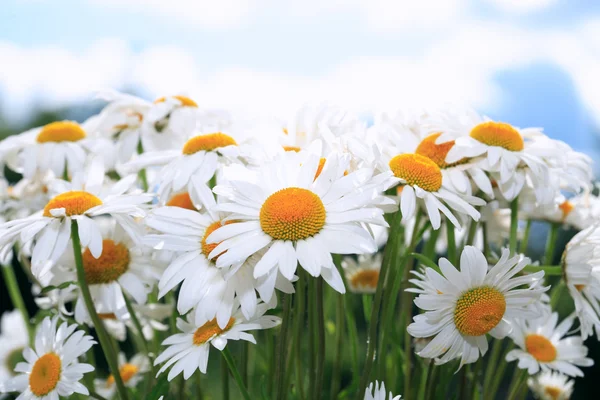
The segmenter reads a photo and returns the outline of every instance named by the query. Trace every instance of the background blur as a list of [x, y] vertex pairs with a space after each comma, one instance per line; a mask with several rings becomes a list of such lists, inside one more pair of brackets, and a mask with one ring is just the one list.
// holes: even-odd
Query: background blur
[[[103, 106], [93, 95], [98, 89], [115, 88], [153, 99], [162, 95], [183, 94], [194, 98], [202, 107], [225, 108], [244, 117], [288, 116], [303, 104], [329, 102], [356, 111], [369, 118], [375, 110], [394, 110], [404, 106], [429, 107], [452, 103], [468, 103], [491, 117], [521, 126], [543, 126], [549, 135], [597, 158], [600, 150], [600, 0], [588, 0], [314, 0], [290, 3], [273, 0], [76, 0], [0, 0], [0, 138], [65, 117], [81, 121]], [[577, 381], [576, 398], [589, 398], [585, 393], [595, 393], [600, 365], [586, 371], [586, 379]], [[540, 226], [531, 244], [532, 255], [544, 247], [545, 228]], [[595, 340], [588, 341], [594, 359], [600, 360], [600, 348]], [[0, 311], [10, 307], [5, 293], [0, 293]], [[20, 280], [24, 291], [30, 290], [24, 275]]]

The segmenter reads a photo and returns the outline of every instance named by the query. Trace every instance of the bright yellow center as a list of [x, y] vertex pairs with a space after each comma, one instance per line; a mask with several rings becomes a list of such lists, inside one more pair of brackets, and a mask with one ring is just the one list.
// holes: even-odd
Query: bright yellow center
[[284, 151], [289, 152], [291, 151], [296, 152], [300, 152], [301, 150], [301, 148], [296, 146], [283, 146]]
[[176, 194], [172, 196], [166, 204], [168, 206], [178, 207], [190, 210], [197, 211], [190, 197], [189, 193], [185, 192], [185, 193]]
[[201, 345], [207, 342], [212, 338], [217, 335], [219, 335], [229, 330], [233, 325], [235, 321], [235, 318], [230, 318], [225, 328], [221, 329], [217, 323], [216, 319], [207, 322], [196, 330], [193, 336], [193, 344], [197, 346]]
[[[119, 373], [123, 382], [126, 383], [133, 378], [140, 368], [132, 364], [125, 364], [119, 368]], [[107, 379], [106, 386], [109, 387], [113, 385], [115, 381], [112, 373]]]
[[471, 130], [470, 136], [478, 141], [487, 145], [501, 147], [510, 151], [521, 151], [524, 147], [524, 142], [520, 133], [513, 127], [509, 124], [505, 123], [489, 121], [489, 122], [480, 123]]
[[99, 258], [95, 259], [88, 248], [83, 254], [83, 264], [86, 280], [88, 284], [103, 284], [112, 282], [116, 280], [128, 270], [130, 259], [129, 250], [124, 244], [115, 242], [106, 238], [103, 242], [102, 252]]
[[78, 123], [70, 121], [58, 121], [60, 122], [55, 122], [45, 125], [38, 134], [36, 139], [38, 143], [55, 142], [74, 142], [86, 138], [86, 133]]
[[210, 134], [196, 136], [188, 140], [185, 144], [182, 150], [183, 154], [190, 155], [200, 151], [212, 151], [218, 148], [234, 145], [238, 143], [230, 136], [219, 132]]
[[[201, 242], [202, 253], [208, 258], [210, 253], [217, 247], [219, 243], [213, 243], [210, 244], [206, 242], [209, 235], [219, 228], [225, 225], [237, 222], [233, 220], [230, 220], [223, 223], [220, 221], [215, 222], [208, 226], [202, 239]], [[226, 250], [218, 255], [212, 258], [213, 261], [216, 261], [220, 256], [226, 252]]]
[[544, 336], [536, 334], [531, 334], [526, 336], [525, 340], [525, 344], [527, 352], [533, 356], [537, 360], [541, 362], [550, 362], [556, 360], [557, 351], [554, 345]]
[[[193, 100], [187, 97], [179, 95], [174, 95], [176, 96], [169, 96], [176, 99], [180, 101], [182, 106], [194, 107], [198, 107], [197, 103]], [[156, 103], [161, 103], [166, 101], [167, 97], [160, 97], [153, 102]]]
[[46, 395], [55, 389], [60, 378], [61, 372], [61, 359], [54, 353], [47, 353], [38, 359], [35, 363], [29, 376], [29, 385], [33, 394], [39, 397]]
[[439, 190], [442, 184], [442, 175], [439, 166], [432, 160], [422, 155], [416, 154], [400, 154], [391, 159], [389, 163], [390, 168], [396, 177], [405, 180], [408, 185], [417, 186], [424, 190], [432, 192]]
[[68, 192], [62, 193], [51, 199], [44, 208], [43, 216], [51, 217], [50, 210], [54, 209], [63, 208], [65, 209], [66, 216], [81, 215], [93, 207], [101, 205], [102, 201], [94, 195], [84, 191], [70, 191]]
[[422, 140], [415, 151], [415, 153], [426, 157], [430, 159], [438, 165], [442, 169], [458, 165], [467, 161], [466, 159], [460, 160], [454, 163], [446, 163], [445, 160], [448, 153], [455, 143], [454, 141], [450, 141], [439, 144], [434, 143], [441, 134], [442, 133], [436, 133], [426, 137], [426, 138]]
[[506, 301], [504, 295], [496, 289], [492, 287], [483, 286], [471, 289], [462, 294], [456, 303], [456, 307], [454, 313], [454, 321], [457, 328], [460, 333], [467, 336], [480, 336], [487, 333], [498, 325], [504, 315], [506, 308]]
[[306, 239], [319, 233], [325, 224], [326, 216], [325, 208], [320, 198], [315, 193], [303, 188], [290, 187], [278, 191], [269, 196], [263, 204], [260, 211], [260, 222], [262, 230], [276, 240], [287, 240], [294, 241]]
[[572, 212], [575, 207], [572, 203], [567, 200], [564, 201], [564, 202], [559, 205], [559, 209], [562, 211], [563, 215], [563, 220], [567, 218], [568, 215]]
[[363, 288], [376, 289], [379, 277], [379, 270], [360, 270], [353, 275], [350, 280], [352, 286], [354, 287]]
[[549, 386], [545, 388], [545, 392], [550, 398], [554, 400], [558, 400], [560, 397], [562, 393], [562, 391], [560, 388], [552, 386]]

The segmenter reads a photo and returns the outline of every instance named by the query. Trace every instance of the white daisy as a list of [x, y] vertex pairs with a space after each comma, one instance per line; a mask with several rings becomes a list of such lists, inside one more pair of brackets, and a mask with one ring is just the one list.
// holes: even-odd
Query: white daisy
[[[536, 317], [537, 313], [529, 306], [539, 300], [543, 292], [547, 290], [539, 285], [544, 275], [543, 271], [528, 275], [515, 277], [531, 260], [517, 256], [509, 259], [509, 250], [504, 249], [499, 262], [488, 271], [488, 264], [481, 251], [471, 246], [465, 246], [460, 258], [460, 272], [446, 258], [440, 258], [439, 265], [443, 276], [430, 268], [426, 268], [425, 275], [435, 291], [426, 290], [415, 299], [415, 304], [425, 312], [414, 317], [414, 322], [406, 328], [413, 337], [435, 337], [418, 355], [425, 358], [442, 357], [435, 362], [441, 364], [457, 358], [461, 359], [461, 366], [467, 363], [472, 363], [487, 352], [488, 346], [486, 333], [496, 338], [504, 338], [512, 331], [511, 322], [516, 318]], [[525, 284], [526, 288], [514, 289]]]
[[519, 216], [524, 219], [545, 221], [553, 223], [563, 224], [578, 230], [583, 230], [596, 223], [600, 222], [600, 198], [590, 193], [585, 192], [567, 199], [562, 194], [558, 194], [553, 202], [547, 205], [539, 205], [527, 190], [521, 194], [519, 201]]
[[0, 385], [4, 382], [16, 375], [15, 370], [17, 363], [24, 361], [22, 354], [23, 350], [28, 346], [28, 342], [29, 334], [21, 313], [17, 309], [3, 313], [0, 322]]
[[[119, 373], [125, 386], [129, 388], [135, 388], [142, 379], [146, 373], [150, 371], [150, 361], [144, 354], [136, 354], [128, 361], [126, 357], [123, 353], [119, 353], [118, 359]], [[95, 379], [94, 384], [97, 393], [108, 399], [114, 398], [116, 394], [116, 389], [114, 377], [110, 375], [105, 379]]]
[[18, 364], [15, 371], [21, 374], [0, 385], [0, 392], [20, 392], [19, 400], [33, 399], [58, 400], [59, 396], [68, 397], [75, 393], [89, 395], [88, 389], [80, 381], [84, 374], [94, 370], [93, 366], [78, 362], [78, 357], [84, 354], [96, 343], [91, 336], [87, 335], [82, 331], [76, 330], [77, 324], [69, 325], [60, 321], [58, 317], [50, 318], [46, 317], [40, 325], [36, 334], [34, 348], [26, 348], [23, 353], [25, 361]]
[[365, 391], [365, 395], [364, 400], [401, 400], [401, 395], [394, 396], [390, 391], [389, 393], [389, 397], [385, 389], [385, 384], [382, 380], [381, 386], [378, 381], [374, 381], [376, 382], [370, 384]]
[[[298, 264], [313, 276], [321, 276], [337, 291], [344, 293], [343, 281], [332, 260], [331, 254], [360, 254], [376, 252], [377, 248], [372, 236], [361, 224], [371, 223], [386, 226], [382, 210], [372, 203], [395, 181], [389, 172], [373, 176], [373, 170], [366, 168], [344, 175], [347, 166], [337, 157], [333, 156], [327, 159], [319, 174], [319, 157], [288, 152], [263, 165], [254, 175], [252, 180], [233, 180], [224, 185], [215, 186], [214, 192], [231, 202], [218, 204], [215, 209], [232, 214], [227, 218], [236, 222], [219, 228], [207, 238], [207, 243], [219, 243], [210, 254], [210, 259], [220, 255], [216, 262], [218, 267], [226, 267], [240, 263], [263, 248], [268, 249], [254, 269], [254, 276], [258, 278], [278, 268], [284, 277], [291, 281]], [[340, 234], [345, 238], [339, 241]]]
[[558, 324], [558, 313], [552, 313], [549, 306], [545, 306], [541, 317], [529, 320], [518, 319], [512, 324], [513, 330], [509, 337], [521, 348], [512, 350], [505, 356], [508, 362], [518, 360], [518, 367], [527, 370], [530, 375], [536, 374], [539, 370], [545, 371], [554, 370], [570, 376], [584, 376], [583, 372], [576, 366], [593, 366], [593, 360], [586, 357], [588, 350], [579, 336], [563, 338], [574, 323], [574, 318], [570, 317]]
[[541, 400], [569, 400], [573, 392], [574, 381], [570, 379], [566, 376], [555, 372], [542, 372], [536, 376], [528, 379], [527, 383], [531, 391], [533, 392], [535, 396]]
[[268, 329], [279, 325], [281, 321], [279, 317], [264, 314], [267, 310], [266, 304], [260, 304], [257, 308], [256, 313], [251, 319], [245, 320], [239, 310], [231, 317], [225, 327], [220, 328], [215, 319], [201, 324], [196, 324], [189, 315], [187, 320], [177, 319], [177, 327], [182, 332], [171, 336], [161, 344], [168, 346], [156, 359], [154, 365], [164, 364], [157, 373], [160, 374], [170, 368], [168, 379], [170, 381], [182, 372], [185, 380], [189, 379], [197, 369], [206, 374], [209, 355], [210, 344], [222, 352], [229, 340], [245, 340], [256, 344], [254, 336], [246, 332], [250, 330]]
[[349, 286], [350, 291], [356, 293], [375, 293], [379, 278], [383, 254], [381, 253], [359, 255], [357, 259], [350, 257], [345, 257], [342, 262], [342, 267], [343, 267], [346, 280]]
[[133, 221], [133, 217], [141, 217], [145, 214], [139, 206], [151, 200], [152, 196], [148, 194], [124, 194], [134, 182], [135, 176], [126, 178], [108, 187], [103, 187], [104, 179], [104, 169], [100, 160], [96, 159], [90, 163], [87, 175], [82, 173], [75, 175], [72, 182], [56, 180], [49, 190], [56, 192], [42, 210], [28, 217], [11, 221], [0, 225], [0, 256], [9, 252], [17, 240], [24, 244], [34, 240], [32, 256], [32, 272], [39, 280], [64, 252], [70, 240], [71, 220], [76, 220], [82, 247], [89, 247], [92, 257], [99, 257], [102, 251], [102, 236], [98, 225], [93, 218], [102, 215], [110, 215], [133, 237], [139, 236], [139, 229]]

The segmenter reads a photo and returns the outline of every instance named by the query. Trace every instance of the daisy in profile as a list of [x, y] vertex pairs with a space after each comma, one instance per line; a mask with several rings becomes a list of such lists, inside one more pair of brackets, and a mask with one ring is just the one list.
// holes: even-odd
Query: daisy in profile
[[225, 348], [228, 340], [243, 340], [256, 343], [254, 336], [246, 331], [261, 329], [269, 329], [279, 325], [281, 321], [279, 317], [264, 315], [267, 310], [266, 304], [261, 304], [257, 307], [256, 314], [250, 319], [246, 321], [240, 311], [235, 311], [224, 328], [220, 327], [215, 320], [208, 321], [202, 324], [197, 324], [191, 315], [186, 320], [177, 319], [177, 327], [181, 332], [168, 337], [162, 344], [168, 347], [156, 358], [154, 365], [164, 364], [158, 372], [157, 376], [170, 368], [168, 379], [170, 381], [183, 372], [184, 379], [189, 379], [197, 369], [206, 374], [208, 362], [210, 345], [221, 351]]
[[541, 317], [529, 320], [517, 319], [513, 324], [513, 330], [509, 336], [520, 348], [512, 350], [505, 356], [508, 362], [518, 360], [518, 367], [527, 370], [530, 375], [536, 374], [540, 370], [544, 371], [555, 370], [561, 373], [572, 376], [581, 376], [585, 374], [576, 366], [593, 366], [593, 360], [587, 357], [588, 350], [583, 344], [581, 337], [564, 337], [573, 324], [574, 318], [568, 318], [558, 324], [558, 313], [552, 313], [547, 305]]
[[[125, 386], [129, 388], [135, 388], [144, 377], [144, 375], [150, 371], [150, 361], [144, 354], [136, 354], [128, 361], [124, 353], [119, 353], [118, 359], [119, 369], [119, 373]], [[110, 374], [106, 379], [95, 379], [94, 384], [97, 393], [106, 398], [109, 399], [115, 398], [116, 393], [115, 378]]]
[[529, 378], [527, 382], [530, 389], [539, 400], [569, 400], [573, 392], [574, 382], [566, 376], [556, 372], [543, 372], [533, 377]]
[[386, 391], [384, 382], [382, 381], [380, 386], [379, 381], [374, 381], [376, 382], [370, 384], [365, 391], [365, 395], [364, 400], [401, 400], [401, 395], [394, 396], [390, 391], [389, 393], [389, 397]]
[[92, 372], [94, 367], [88, 364], [78, 362], [78, 357], [84, 354], [96, 343], [91, 336], [85, 335], [83, 331], [79, 331], [76, 324], [70, 325], [56, 317], [52, 318], [46, 317], [40, 325], [36, 334], [34, 348], [26, 348], [23, 352], [24, 362], [18, 363], [15, 370], [18, 375], [0, 385], [0, 393], [18, 392], [22, 394], [18, 398], [29, 399], [57, 400], [61, 397], [68, 397], [76, 393], [84, 395], [89, 395], [88, 389], [79, 382], [85, 373]]
[[0, 322], [0, 386], [4, 382], [16, 375], [15, 368], [18, 363], [25, 360], [22, 355], [23, 351], [28, 345], [29, 334], [21, 313], [17, 309], [3, 313]]
[[[219, 256], [216, 261], [217, 267], [228, 267], [242, 262], [263, 248], [268, 248], [254, 269], [254, 277], [258, 278], [277, 268], [289, 281], [293, 277], [298, 264], [314, 277], [322, 276], [327, 283], [340, 293], [345, 293], [343, 282], [330, 254], [360, 254], [377, 252], [377, 246], [371, 234], [362, 224], [374, 224], [386, 226], [382, 210], [372, 203], [388, 188], [396, 182], [388, 171], [382, 177], [373, 175], [373, 170], [368, 168], [345, 174], [347, 165], [335, 156], [329, 157], [318, 175], [320, 160], [317, 156], [289, 152], [278, 155], [273, 161], [266, 163], [245, 180], [233, 180], [224, 185], [215, 186], [214, 192], [230, 202], [218, 204], [215, 209], [229, 213], [228, 220], [236, 221], [216, 230], [206, 239], [208, 244], [218, 244], [209, 255], [209, 259]], [[373, 185], [374, 179], [381, 183]], [[344, 237], [344, 241], [339, 241], [340, 235]]]
[[[420, 338], [435, 337], [418, 355], [425, 358], [435, 358], [439, 365], [460, 357], [460, 366], [474, 362], [488, 350], [487, 334], [500, 339], [505, 337], [512, 331], [512, 323], [515, 318], [529, 318], [538, 316], [535, 310], [529, 306], [539, 301], [542, 294], [549, 288], [539, 286], [544, 275], [543, 271], [523, 276], [516, 276], [531, 260], [517, 256], [509, 258], [509, 251], [505, 248], [498, 263], [488, 271], [488, 263], [481, 251], [472, 246], [465, 246], [460, 258], [460, 270], [456, 269], [446, 258], [440, 258], [439, 265], [442, 275], [427, 267], [425, 273], [434, 291], [426, 290], [415, 299], [415, 304], [425, 312], [414, 317], [414, 322], [406, 328], [411, 336]], [[525, 288], [515, 289], [526, 284]]]
[[562, 194], [558, 194], [553, 202], [547, 205], [539, 205], [528, 191], [523, 191], [519, 201], [520, 211], [519, 215], [524, 219], [546, 221], [546, 222], [563, 224], [578, 230], [583, 230], [600, 221], [600, 198], [590, 193], [585, 192], [567, 199]]
[[349, 286], [349, 290], [354, 293], [371, 294], [375, 293], [379, 279], [383, 253], [376, 253], [372, 255], [368, 254], [359, 255], [357, 259], [350, 257], [345, 257], [342, 262], [342, 267], [343, 267], [346, 280]]
[[95, 158], [89, 165], [87, 172], [75, 175], [72, 182], [57, 180], [51, 185], [50, 190], [53, 194], [43, 210], [28, 217], [11, 221], [0, 225], [0, 255], [8, 252], [17, 240], [24, 244], [34, 240], [31, 263], [33, 273], [39, 280], [66, 250], [71, 236], [71, 220], [77, 221], [78, 230], [82, 247], [88, 247], [92, 256], [97, 259], [102, 252], [103, 241], [99, 226], [94, 218], [103, 215], [109, 215], [117, 221], [129, 235], [136, 237], [140, 235], [139, 229], [132, 218], [146, 215], [140, 206], [152, 199], [152, 195], [139, 193], [125, 194], [134, 182], [130, 177], [107, 187], [103, 185], [105, 180], [104, 169], [101, 160]]

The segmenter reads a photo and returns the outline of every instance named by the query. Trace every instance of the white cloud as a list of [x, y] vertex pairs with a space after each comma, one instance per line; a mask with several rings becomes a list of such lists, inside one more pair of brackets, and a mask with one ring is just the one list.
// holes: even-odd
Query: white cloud
[[504, 11], [513, 13], [522, 14], [535, 12], [549, 7], [557, 3], [557, 0], [486, 0], [489, 2], [494, 4], [495, 6]]

